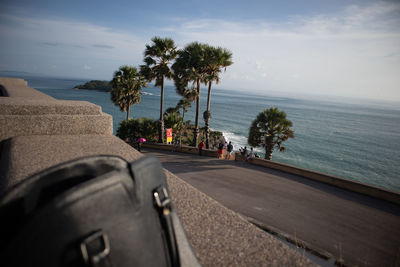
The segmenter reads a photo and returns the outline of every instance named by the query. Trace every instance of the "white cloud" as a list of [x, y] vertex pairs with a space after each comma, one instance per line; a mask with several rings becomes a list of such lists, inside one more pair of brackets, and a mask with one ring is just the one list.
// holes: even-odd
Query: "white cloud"
[[243, 22], [238, 22], [218, 20], [204, 20], [192, 21], [179, 25], [173, 30], [177, 37], [177, 41], [182, 44], [197, 40], [203, 42], [228, 48], [232, 51], [234, 64], [228, 68], [222, 78], [221, 87], [230, 88], [272, 91], [279, 90], [301, 93], [303, 92], [325, 94], [355, 96], [373, 98], [400, 99], [400, 4], [383, 2], [378, 2], [366, 7], [350, 6], [338, 14], [330, 15], [317, 15], [310, 17], [294, 17], [285, 23], [274, 24], [258, 20]]
[[[9, 22], [0, 26], [0, 34], [7, 37], [0, 45], [0, 47], [7, 55], [3, 56], [11, 62], [21, 60], [18, 58], [24, 56], [27, 60], [31, 60], [31, 65], [44, 63], [51, 64], [49, 61], [58, 60], [57, 64], [58, 74], [71, 76], [82, 77], [81, 69], [90, 70], [92, 65], [100, 66], [99, 71], [96, 75], [99, 78], [107, 79], [111, 77], [113, 72], [121, 65], [126, 64], [137, 65], [142, 62], [142, 55], [147, 39], [128, 32], [120, 31], [113, 29], [82, 22], [77, 22], [59, 19], [42, 19], [0, 14], [0, 19]], [[87, 62], [90, 64], [83, 64]]]
[[83, 67], [84, 70], [90, 70], [93, 68], [89, 67], [91, 66], [85, 65]]

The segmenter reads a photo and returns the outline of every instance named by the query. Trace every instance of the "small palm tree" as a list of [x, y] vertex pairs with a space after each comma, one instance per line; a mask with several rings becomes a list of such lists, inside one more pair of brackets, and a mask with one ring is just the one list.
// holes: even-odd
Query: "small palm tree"
[[164, 114], [164, 119], [166, 128], [172, 128], [174, 134], [179, 133], [180, 133], [183, 128], [184, 124], [183, 125], [183, 120], [180, 116], [180, 113], [174, 108], [169, 108]]
[[182, 97], [178, 103], [177, 103], [176, 107], [179, 111], [180, 108], [182, 108], [182, 117], [184, 121], [184, 116], [185, 114], [191, 106], [191, 102], [195, 101], [197, 98], [197, 90], [193, 88], [177, 87], [176, 89], [177, 95], [178, 93]]
[[205, 82], [208, 83], [207, 110], [202, 114], [205, 122], [206, 142], [206, 148], [209, 149], [209, 142], [210, 134], [209, 121], [211, 117], [210, 107], [211, 95], [212, 83], [215, 81], [216, 84], [218, 84], [220, 80], [219, 74], [227, 69], [225, 68], [233, 64], [232, 59], [232, 53], [226, 49], [218, 47], [217, 48], [209, 46], [206, 51], [206, 71]]
[[193, 42], [188, 45], [182, 50], [178, 52], [178, 56], [175, 62], [172, 67], [174, 74], [174, 80], [177, 90], [181, 90], [181, 88], [186, 88], [191, 81], [193, 90], [195, 88], [197, 94], [196, 99], [196, 112], [193, 145], [197, 146], [199, 130], [200, 97], [200, 84], [204, 81], [206, 73], [205, 63], [206, 49], [208, 45], [197, 43], [199, 42]]
[[286, 148], [282, 146], [282, 143], [290, 138], [294, 138], [294, 131], [289, 127], [292, 127], [292, 122], [286, 119], [286, 113], [277, 109], [277, 108], [273, 107], [269, 109], [266, 109], [262, 112], [258, 114], [257, 118], [253, 121], [249, 129], [248, 143], [252, 146], [256, 147], [264, 145], [265, 149], [265, 159], [272, 160], [272, 153], [275, 148], [277, 148], [282, 152], [286, 150]]
[[127, 119], [129, 119], [129, 112], [132, 105], [140, 103], [141, 99], [141, 91], [142, 87], [146, 87], [147, 85], [143, 76], [137, 71], [136, 67], [126, 66], [126, 65], [120, 67], [114, 74], [111, 84], [112, 88], [111, 93], [111, 99], [115, 105], [120, 107], [120, 111], [127, 112]]
[[161, 88], [160, 110], [159, 131], [159, 138], [158, 142], [163, 144], [164, 140], [164, 122], [163, 118], [164, 92], [164, 79], [172, 79], [173, 75], [170, 66], [177, 55], [176, 47], [174, 42], [171, 38], [167, 38], [153, 37], [151, 45], [147, 45], [144, 54], [145, 58], [144, 59], [145, 65], [141, 65], [141, 71], [145, 76], [147, 80], [151, 82], [151, 81], [155, 80], [155, 86], [160, 86]]
[[176, 106], [177, 110], [182, 109], [182, 119], [184, 122], [184, 118], [185, 114], [191, 106], [191, 101], [185, 98], [182, 98], [177, 104]]
[[180, 90], [177, 87], [177, 93], [182, 96], [182, 100], [181, 98], [174, 109], [178, 110], [182, 109], [182, 120], [183, 126], [180, 131], [179, 134], [179, 139], [181, 144], [182, 129], [183, 130], [184, 130], [188, 128], [190, 124], [189, 123], [185, 124], [184, 118], [185, 114], [191, 106], [191, 102], [192, 102], [196, 99], [197, 95], [197, 91], [188, 89]]

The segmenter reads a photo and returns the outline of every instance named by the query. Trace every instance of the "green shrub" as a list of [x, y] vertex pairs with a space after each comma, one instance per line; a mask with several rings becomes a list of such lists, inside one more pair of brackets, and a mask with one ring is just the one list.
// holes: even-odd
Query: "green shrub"
[[151, 142], [157, 140], [158, 133], [157, 128], [158, 130], [158, 122], [154, 120], [147, 118], [141, 118], [137, 119], [131, 119], [125, 120], [121, 122], [116, 135], [122, 139], [126, 141], [131, 142], [138, 138], [142, 137], [147, 139], [147, 141]]

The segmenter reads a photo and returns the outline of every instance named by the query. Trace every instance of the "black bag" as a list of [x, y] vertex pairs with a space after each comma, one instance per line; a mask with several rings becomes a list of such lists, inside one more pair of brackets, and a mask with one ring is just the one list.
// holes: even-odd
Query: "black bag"
[[30, 177], [6, 194], [0, 201], [0, 266], [199, 266], [198, 262], [193, 253], [171, 202], [165, 176], [160, 163], [154, 158], [146, 157], [138, 160], [131, 164], [118, 157], [110, 156], [95, 156], [80, 159], [56, 166]]

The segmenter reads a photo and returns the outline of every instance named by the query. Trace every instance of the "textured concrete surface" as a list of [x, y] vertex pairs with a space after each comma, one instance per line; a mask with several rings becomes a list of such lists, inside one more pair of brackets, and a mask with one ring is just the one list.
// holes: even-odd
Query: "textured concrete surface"
[[86, 101], [63, 101], [57, 100], [27, 86], [25, 81], [20, 79], [0, 78], [0, 82], [3, 94], [7, 96], [0, 97], [0, 141], [15, 136], [42, 135], [69, 135], [92, 134], [107, 134], [111, 135], [113, 131], [112, 116], [102, 112], [100, 107]]
[[105, 113], [101, 115], [35, 115], [30, 116], [18, 115], [0, 115], [0, 125], [3, 125], [0, 129], [0, 141], [15, 136], [40, 135], [64, 135], [97, 134], [112, 134], [112, 116]]
[[15, 87], [20, 86], [27, 86], [27, 82], [25, 80], [18, 78], [0, 77], [0, 85], [5, 86], [11, 86]]
[[[166, 172], [170, 191], [179, 216], [194, 250], [201, 263], [205, 266], [313, 266], [309, 260], [278, 240], [246, 221], [237, 214], [229, 210], [169, 172]], [[7, 181], [3, 185], [3, 189], [9, 188], [21, 181], [27, 176], [54, 165], [83, 156], [100, 154], [117, 155], [122, 157], [129, 161], [132, 161], [143, 155], [114, 136], [83, 135], [73, 136], [38, 136], [16, 137], [3, 143], [1, 158], [0, 181]]]
[[0, 77], [0, 83], [1, 95], [8, 97], [19, 98], [25, 98], [28, 96], [31, 98], [39, 98], [43, 100], [54, 100], [54, 98], [34, 89], [27, 86], [27, 82], [22, 79], [12, 78]]
[[0, 115], [46, 115], [50, 114], [69, 115], [77, 115], [81, 114], [92, 115], [102, 115], [101, 107], [86, 101], [77, 101], [55, 100], [50, 101], [34, 98], [18, 98], [0, 97]]
[[295, 239], [303, 240], [317, 248], [324, 250], [334, 255], [336, 259], [343, 258], [346, 265], [371, 266], [394, 266], [396, 262], [400, 263], [400, 206], [388, 202], [345, 190], [290, 174], [241, 162], [234, 162], [212, 158], [158, 150], [152, 150], [145, 148], [143, 153], [157, 156], [162, 162], [164, 167], [209, 196], [232, 210], [254, 219], [290, 235]]

